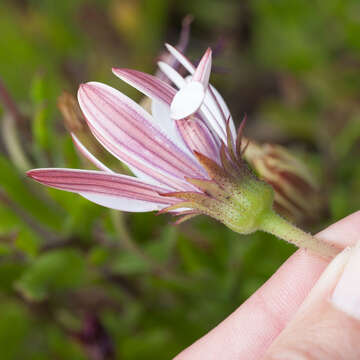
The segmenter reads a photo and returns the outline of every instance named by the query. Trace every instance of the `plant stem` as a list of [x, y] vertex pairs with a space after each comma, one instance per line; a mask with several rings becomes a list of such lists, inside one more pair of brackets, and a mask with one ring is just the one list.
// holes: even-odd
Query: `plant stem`
[[310, 234], [305, 232], [294, 225], [290, 223], [279, 215], [272, 211], [263, 217], [263, 220], [260, 226], [260, 230], [270, 233], [286, 241], [295, 245], [300, 248], [308, 249], [308, 250], [324, 257], [331, 258], [337, 255], [341, 250], [316, 238]]

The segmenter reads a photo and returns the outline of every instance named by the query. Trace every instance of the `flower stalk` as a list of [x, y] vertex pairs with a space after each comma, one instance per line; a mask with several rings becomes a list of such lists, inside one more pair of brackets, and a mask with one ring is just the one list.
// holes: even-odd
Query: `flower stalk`
[[324, 257], [331, 258], [335, 256], [339, 253], [339, 249], [315, 237], [310, 234], [305, 232], [299, 228], [289, 222], [273, 211], [270, 211], [264, 215], [262, 221], [259, 226], [259, 230], [261, 230], [272, 234], [284, 240], [297, 246], [297, 247], [307, 249], [312, 252]]

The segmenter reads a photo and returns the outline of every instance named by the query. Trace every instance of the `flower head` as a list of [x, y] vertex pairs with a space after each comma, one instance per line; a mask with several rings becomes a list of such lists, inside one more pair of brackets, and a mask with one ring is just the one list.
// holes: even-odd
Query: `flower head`
[[275, 144], [259, 144], [254, 141], [250, 140], [244, 155], [245, 159], [256, 172], [261, 179], [272, 185], [274, 192], [274, 206], [277, 211], [284, 216], [298, 223], [308, 222], [319, 217], [324, 209], [324, 199], [322, 198], [318, 183], [305, 163], [295, 156], [282, 146]]
[[271, 210], [273, 199], [272, 187], [254, 177], [242, 159], [243, 149], [241, 142], [242, 124], [237, 134], [229, 110], [220, 94], [209, 82], [211, 67], [211, 50], [207, 49], [197, 67], [175, 48], [167, 44], [167, 49], [184, 67], [190, 74], [185, 79], [171, 66], [163, 62], [159, 62], [159, 68], [170, 80], [174, 87], [154, 76], [130, 69], [113, 69], [114, 74], [140, 91], [152, 100], [152, 116], [139, 105], [117, 90], [102, 83], [92, 82], [81, 85], [78, 92], [79, 105], [91, 132], [105, 149], [129, 167], [135, 176], [130, 176], [115, 173], [91, 153], [73, 132], [71, 133], [76, 147], [101, 171], [70, 169], [35, 169], [28, 172], [29, 176], [41, 183], [51, 187], [77, 193], [98, 204], [119, 210], [139, 212], [157, 210], [182, 216], [179, 222], [199, 214], [212, 216], [238, 232], [248, 233], [257, 229], [259, 220], [264, 212]]

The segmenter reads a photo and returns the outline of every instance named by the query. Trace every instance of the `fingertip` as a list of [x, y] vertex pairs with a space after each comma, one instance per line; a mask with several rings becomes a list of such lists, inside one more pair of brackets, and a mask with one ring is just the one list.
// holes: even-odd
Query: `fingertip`
[[360, 286], [358, 285], [360, 281], [360, 242], [358, 242], [356, 246], [352, 249], [351, 254], [342, 274], [331, 296], [330, 301], [336, 308], [342, 311], [355, 319], [360, 320]]
[[345, 247], [354, 245], [360, 238], [360, 210], [357, 211], [333, 224], [317, 234], [316, 237], [336, 246], [340, 246]]

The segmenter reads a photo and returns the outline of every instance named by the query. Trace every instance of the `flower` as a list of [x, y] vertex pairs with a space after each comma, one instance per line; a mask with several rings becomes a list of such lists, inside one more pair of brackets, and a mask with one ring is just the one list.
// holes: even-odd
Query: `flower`
[[129, 167], [135, 176], [130, 176], [115, 173], [91, 153], [72, 131], [71, 134], [75, 144], [83, 155], [102, 171], [70, 169], [33, 169], [27, 173], [30, 177], [47, 186], [77, 193], [98, 204], [118, 210], [140, 212], [157, 210], [183, 216], [177, 222], [180, 222], [199, 214], [206, 214], [221, 221], [234, 230], [244, 233], [256, 231], [259, 216], [266, 210], [271, 209], [273, 196], [271, 187], [254, 176], [242, 159], [241, 133], [243, 128], [242, 123], [237, 134], [228, 108], [220, 94], [209, 82], [211, 67], [211, 50], [207, 49], [196, 68], [187, 58], [174, 47], [167, 45], [168, 50], [184, 67], [191, 74], [185, 79], [177, 71], [165, 62], [159, 62], [159, 68], [178, 89], [151, 75], [128, 69], [113, 69], [114, 74], [152, 99], [152, 116], [139, 105], [117, 90], [102, 83], [92, 82], [80, 85], [78, 99], [81, 110], [92, 133], [105, 149]]
[[77, 193], [98, 204], [118, 210], [140, 212], [157, 210], [180, 216], [178, 223], [199, 214], [205, 214], [217, 219], [238, 233], [247, 234], [259, 230], [268, 232], [297, 245], [327, 257], [335, 255], [339, 250], [326, 244], [297, 228], [273, 211], [274, 191], [269, 184], [257, 178], [250, 170], [242, 157], [247, 146], [242, 146], [242, 131], [245, 121], [242, 122], [237, 133], [227, 105], [216, 89], [209, 84], [212, 58], [211, 50], [207, 49], [196, 68], [185, 56], [174, 47], [167, 45], [168, 51], [180, 62], [190, 75], [184, 79], [170, 64], [159, 61], [159, 68], [175, 86], [174, 87], [154, 76], [130, 69], [113, 69], [114, 74], [140, 91], [151, 99], [151, 115], [146, 110], [122, 93], [102, 83], [92, 82], [81, 85], [78, 92], [79, 105], [92, 134], [107, 151], [127, 165], [135, 177], [116, 173], [97, 158], [72, 131], [71, 135], [75, 144], [83, 155], [101, 171], [70, 169], [34, 169], [27, 172], [28, 176], [43, 184], [55, 188]]

